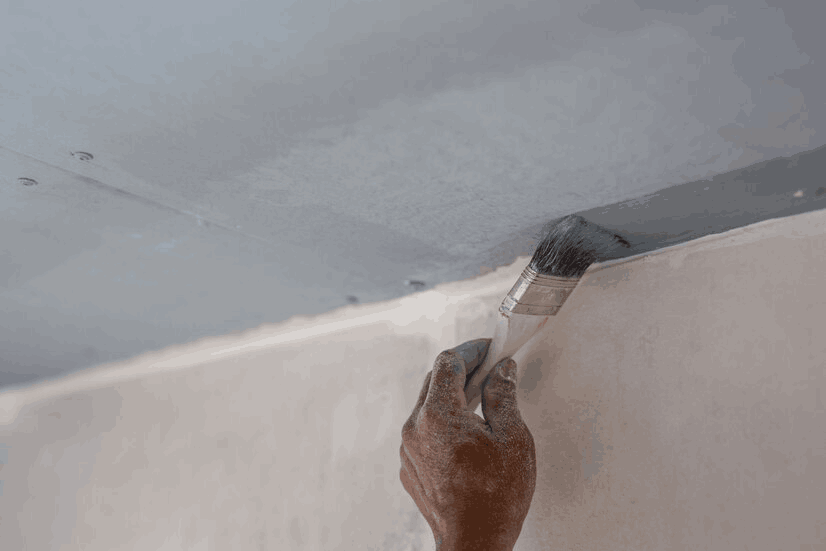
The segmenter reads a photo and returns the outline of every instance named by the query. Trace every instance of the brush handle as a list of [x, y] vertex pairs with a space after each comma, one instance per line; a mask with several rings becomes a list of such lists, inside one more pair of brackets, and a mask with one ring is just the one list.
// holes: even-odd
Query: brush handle
[[473, 374], [465, 386], [465, 395], [469, 411], [475, 411], [481, 401], [481, 384], [499, 361], [506, 357], [511, 356], [546, 324], [550, 315], [519, 314], [511, 312], [506, 313], [499, 310], [496, 330], [485, 359]]

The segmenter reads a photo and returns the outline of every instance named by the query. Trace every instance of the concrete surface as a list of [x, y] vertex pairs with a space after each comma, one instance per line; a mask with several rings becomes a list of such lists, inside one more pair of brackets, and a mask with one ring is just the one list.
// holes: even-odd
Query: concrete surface
[[[826, 4], [804, 0], [502, 2], [414, 1], [197, 2], [14, 1], [0, 6], [0, 384], [12, 389], [209, 335], [221, 335], [303, 315], [314, 315], [349, 304], [388, 300], [494, 268], [532, 250], [532, 229], [552, 217], [601, 208], [775, 158], [815, 149], [825, 143], [824, 73], [817, 60], [826, 49], [821, 25]], [[729, 210], [755, 214], [772, 194], [794, 208], [801, 185], [779, 172], [764, 186], [783, 188], [764, 197], [746, 182]], [[648, 209], [664, 239], [702, 233], [707, 220], [687, 229]], [[679, 198], [686, 212], [698, 214], [710, 207], [701, 194]], [[807, 183], [803, 202], [810, 200], [823, 181]], [[738, 225], [716, 220], [719, 229]]]
[[[40, 550], [395, 549], [433, 549], [429, 529], [398, 481], [400, 430], [438, 351], [492, 332], [496, 308], [529, 259], [523, 256], [514, 264], [475, 279], [442, 285], [425, 292], [372, 305], [349, 306], [311, 319], [297, 319], [242, 334], [202, 340], [0, 395], [0, 442], [4, 443], [3, 495], [0, 499], [0, 549]], [[553, 322], [517, 353], [520, 408], [537, 441], [538, 487], [517, 549], [726, 550], [821, 549], [826, 543], [826, 408], [826, 344], [819, 336], [826, 323], [826, 210], [767, 221], [641, 255], [591, 267]]]

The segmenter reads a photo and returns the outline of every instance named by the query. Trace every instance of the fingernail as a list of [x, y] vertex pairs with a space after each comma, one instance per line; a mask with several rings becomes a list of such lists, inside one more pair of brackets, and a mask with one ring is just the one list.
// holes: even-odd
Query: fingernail
[[515, 383], [516, 383], [516, 362], [509, 358], [504, 359], [497, 366], [498, 373], [504, 378]]

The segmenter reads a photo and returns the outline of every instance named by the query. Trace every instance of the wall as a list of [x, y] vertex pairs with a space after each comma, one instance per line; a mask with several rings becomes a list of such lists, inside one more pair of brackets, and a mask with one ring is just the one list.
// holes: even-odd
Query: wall
[[[493, 313], [528, 259], [519, 262], [476, 279], [447, 284], [421, 294], [380, 304], [348, 307], [316, 318], [295, 318], [283, 324], [171, 348], [29, 388], [0, 394], [0, 440], [8, 450], [0, 508], [0, 549], [160, 550], [190, 549], [431, 549], [429, 530], [398, 481], [400, 428], [413, 405], [423, 377], [440, 350], [492, 332]], [[817, 549], [826, 543], [826, 475], [825, 392], [826, 345], [817, 335], [826, 322], [826, 290], [821, 283], [826, 263], [826, 210], [752, 225], [643, 256], [592, 267], [552, 324], [520, 351], [520, 406], [537, 442], [539, 485], [517, 549]]]
[[635, 259], [597, 268], [588, 273], [546, 334], [516, 358], [521, 368], [521, 409], [537, 440], [538, 489], [520, 541], [519, 549], [823, 549], [826, 545], [826, 363], [826, 344], [820, 336], [826, 324], [826, 293], [822, 275], [826, 269], [826, 211], [769, 221]]

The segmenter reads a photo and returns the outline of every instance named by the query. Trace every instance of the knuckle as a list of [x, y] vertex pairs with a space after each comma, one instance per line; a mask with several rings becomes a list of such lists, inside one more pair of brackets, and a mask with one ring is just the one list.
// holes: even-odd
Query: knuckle
[[409, 442], [412, 438], [415, 432], [416, 427], [416, 423], [415, 419], [411, 415], [404, 424], [402, 428], [401, 434], [403, 442]]
[[430, 432], [436, 427], [437, 419], [433, 412], [432, 408], [428, 407], [423, 407], [419, 414], [419, 425], [422, 429], [423, 433], [426, 434]]

